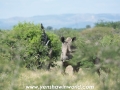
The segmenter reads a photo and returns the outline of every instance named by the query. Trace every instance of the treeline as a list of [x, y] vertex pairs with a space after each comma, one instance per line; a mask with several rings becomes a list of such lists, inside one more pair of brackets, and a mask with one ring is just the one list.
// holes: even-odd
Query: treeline
[[[101, 20], [97, 22], [94, 24], [94, 27], [112, 27], [114, 29], [120, 29], [120, 21], [107, 21]], [[87, 29], [92, 27], [91, 26], [91, 25], [88, 24], [88, 26], [87, 24], [85, 28], [69, 28], [64, 27], [59, 29], [54, 29], [55, 30], [64, 30], [62, 29], [67, 30], [72, 30], [81, 31], [85, 29], [86, 27]], [[51, 26], [49, 26], [47, 27], [46, 28], [47, 31], [52, 31], [53, 29], [54, 28]]]
[[119, 28], [120, 30], [120, 21], [112, 22], [114, 21], [104, 21], [102, 20], [100, 21], [96, 23], [95, 22], [95, 27], [111, 27], [115, 29]]

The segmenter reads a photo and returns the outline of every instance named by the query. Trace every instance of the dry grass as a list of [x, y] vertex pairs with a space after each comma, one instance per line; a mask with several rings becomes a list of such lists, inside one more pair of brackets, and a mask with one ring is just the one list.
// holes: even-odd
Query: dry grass
[[57, 68], [50, 70], [52, 71], [40, 70], [33, 71], [27, 70], [25, 70], [20, 73], [19, 78], [15, 81], [18, 83], [15, 83], [16, 88], [20, 88], [17, 90], [21, 89], [21, 90], [26, 88], [26, 86], [34, 86], [47, 85], [45, 86], [50, 85], [55, 85], [60, 86], [58, 85], [74, 86], [78, 85], [87, 86], [87, 85], [94, 86], [94, 90], [99, 90], [100, 88], [100, 84], [101, 86], [100, 82], [97, 82], [96, 84], [96, 80], [99, 80], [99, 76], [98, 78], [97, 74], [93, 74], [93, 76], [90, 75], [81, 70], [80, 70], [78, 74], [73, 74], [72, 69], [71, 65], [70, 67], [69, 65], [66, 69], [66, 73], [68, 73], [67, 75], [63, 75], [61, 74], [61, 70]]
[[[102, 75], [99, 77], [96, 72], [91, 72], [91, 70], [89, 69], [82, 69], [80, 68], [79, 72], [76, 74], [73, 73], [73, 68], [70, 66], [67, 67], [66, 70], [67, 75], [65, 75], [61, 74], [61, 67], [59, 66], [54, 68], [50, 68], [52, 69], [49, 71], [41, 69], [42, 70], [34, 70], [34, 71], [26, 69], [27, 68], [21, 68], [17, 66], [13, 71], [10, 70], [12, 70], [11, 66], [9, 66], [9, 70], [7, 66], [6, 69], [10, 71], [10, 75], [6, 70], [6, 73], [4, 72], [0, 74], [0, 79], [2, 82], [0, 84], [1, 90], [39, 90], [37, 89], [26, 89], [26, 86], [46, 86], [51, 85], [62, 86], [60, 85], [69, 86], [74, 86], [78, 85], [85, 86], [94, 86], [94, 89], [90, 89], [93, 90], [117, 90], [120, 82], [120, 80], [119, 75], [117, 78], [117, 73], [114, 69], [114, 75], [110, 75], [102, 71]], [[58, 62], [60, 66], [61, 63], [59, 62]], [[67, 90], [72, 90], [70, 89], [64, 89]]]

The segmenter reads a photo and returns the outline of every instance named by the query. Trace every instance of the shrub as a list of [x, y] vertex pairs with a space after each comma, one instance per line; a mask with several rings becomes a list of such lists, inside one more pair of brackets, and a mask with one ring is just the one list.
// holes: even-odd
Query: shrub
[[7, 35], [6, 33], [5, 35], [5, 39], [3, 40], [3, 44], [6, 44], [9, 49], [10, 47], [9, 54], [11, 58], [8, 59], [13, 60], [17, 59], [18, 58], [14, 58], [19, 56], [22, 63], [26, 66], [30, 68], [35, 68], [40, 67], [41, 69], [43, 65], [44, 67], [44, 63], [49, 62], [49, 60], [54, 62], [55, 60], [56, 62], [57, 58], [59, 55], [60, 50], [59, 49], [59, 37], [56, 35], [52, 33], [47, 33], [48, 37], [51, 41], [51, 44], [53, 52], [53, 56], [51, 60], [50, 60], [48, 56], [49, 48], [41, 43], [41, 39], [42, 31], [39, 24], [36, 25], [32, 23], [28, 22], [28, 23], [26, 22], [22, 23], [18, 23], [18, 25], [15, 25], [11, 31], [8, 31]]

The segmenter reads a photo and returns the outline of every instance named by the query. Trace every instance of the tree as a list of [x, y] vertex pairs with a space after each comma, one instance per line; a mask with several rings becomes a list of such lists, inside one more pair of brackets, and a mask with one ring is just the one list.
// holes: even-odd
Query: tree
[[42, 29], [44, 29], [43, 24], [41, 28], [39, 24], [36, 24], [28, 22], [26, 22], [20, 23], [22, 22], [18, 23], [18, 25], [15, 25], [12, 30], [8, 33], [7, 38], [4, 40], [2, 41], [7, 44], [10, 49], [13, 48], [11, 49], [15, 51], [9, 51], [13, 53], [10, 53], [10, 60], [14, 59], [15, 58], [16, 60], [16, 56], [19, 55], [21, 63], [24, 63], [21, 65], [25, 65], [28, 68], [32, 69], [37, 68], [42, 68], [46, 67], [47, 68], [46, 63], [53, 62], [55, 62], [59, 56], [60, 51], [59, 44], [60, 46], [59, 41], [59, 37], [53, 33], [51, 32], [46, 32], [47, 36], [48, 34], [48, 38], [50, 41], [50, 43], [48, 43], [52, 49], [52, 58], [49, 58], [49, 50], [51, 50], [50, 48], [45, 45], [47, 44], [43, 45], [41, 41], [42, 35]]
[[91, 26], [90, 25], [86, 25], [86, 28], [91, 28]]
[[52, 30], [54, 28], [51, 26], [47, 26], [47, 30]]

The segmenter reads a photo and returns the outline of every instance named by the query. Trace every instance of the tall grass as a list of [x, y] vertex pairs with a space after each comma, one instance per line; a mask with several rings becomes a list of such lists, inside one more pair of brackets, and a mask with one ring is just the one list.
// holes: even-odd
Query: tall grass
[[[104, 72], [102, 72], [102, 74], [100, 77], [96, 74], [98, 73], [94, 73], [90, 72], [93, 70], [85, 69], [80, 69], [78, 73], [77, 74], [73, 74], [72, 69], [72, 67], [70, 66], [67, 67], [66, 72], [69, 74], [65, 75], [62, 75], [61, 73], [61, 69], [58, 67], [51, 69], [51, 71], [43, 70], [34, 70], [34, 71], [26, 69], [27, 68], [21, 68], [18, 66], [12, 65], [15, 67], [11, 67], [11, 66], [13, 63], [12, 62], [8, 65], [4, 66], [4, 70], [0, 73], [0, 89], [3, 90], [27, 90], [26, 86], [48, 86], [52, 85], [57, 86], [63, 86], [61, 85], [68, 86], [77, 86], [75, 85], [82, 86], [94, 86], [94, 89], [92, 90], [119, 90], [120, 78], [119, 79], [120, 72], [119, 74], [117, 70], [114, 70], [114, 73], [110, 75], [109, 75]], [[36, 90], [35, 88], [32, 90]], [[72, 89], [67, 89], [70, 90]], [[65, 90], [67, 90], [66, 88]]]

